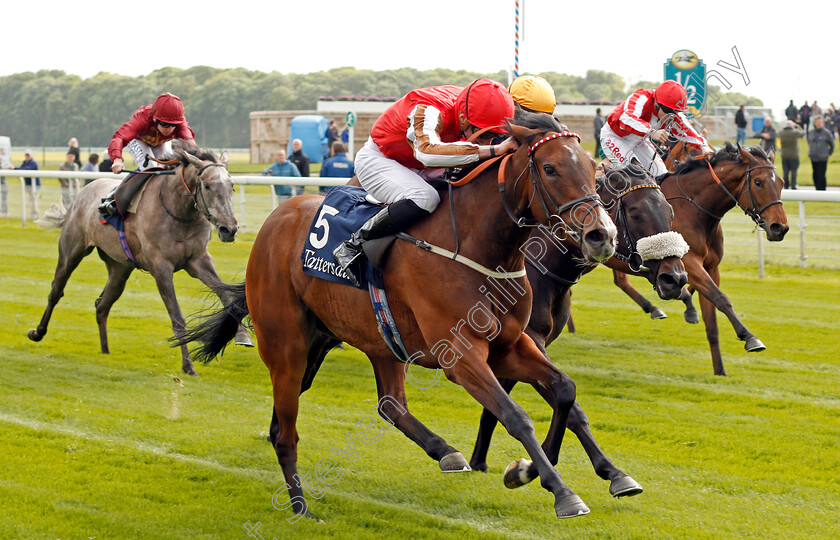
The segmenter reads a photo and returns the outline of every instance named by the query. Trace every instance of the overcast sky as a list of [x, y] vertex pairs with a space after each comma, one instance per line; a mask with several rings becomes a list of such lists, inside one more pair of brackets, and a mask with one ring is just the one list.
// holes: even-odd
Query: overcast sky
[[[185, 68], [197, 65], [305, 74], [345, 66], [377, 70], [411, 67], [420, 70], [446, 67], [486, 73], [514, 67], [515, 0], [368, 0], [240, 1], [223, 3], [186, 1], [148, 2], [11, 0], [4, 3], [3, 47], [0, 76], [42, 69], [57, 69], [86, 78], [103, 71], [137, 77], [166, 66]], [[780, 9], [765, 3], [710, 0], [687, 2], [521, 0], [519, 73], [552, 71], [583, 76], [589, 68], [617, 73], [628, 81], [662, 79], [664, 62], [678, 49], [692, 49], [706, 64], [708, 70], [716, 69], [731, 85], [731, 90], [758, 97], [779, 114], [792, 98], [798, 107], [805, 100], [840, 104], [840, 76], [831, 51], [837, 48], [836, 15], [828, 2], [804, 0]], [[719, 61], [735, 64], [732, 48], [736, 46], [750, 84], [739, 74], [717, 65]]]

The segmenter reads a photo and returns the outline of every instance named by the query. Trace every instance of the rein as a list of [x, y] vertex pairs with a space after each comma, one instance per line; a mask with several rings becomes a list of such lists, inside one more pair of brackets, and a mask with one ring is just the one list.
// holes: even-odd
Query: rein
[[[775, 165], [760, 165], [747, 168], [743, 177], [736, 190], [737, 196], [725, 186], [715, 172], [710, 161], [706, 160], [711, 176], [715, 182], [738, 207], [755, 222], [757, 226], [764, 227], [765, 221], [761, 218], [761, 214], [768, 208], [777, 204], [783, 204], [781, 199], [774, 200], [757, 209], [750, 176], [751, 172], [757, 169], [769, 168], [775, 170]], [[677, 174], [675, 179], [682, 196], [668, 198], [667, 200], [679, 199], [681, 198], [686, 200], [703, 212], [716, 220], [720, 221], [723, 216], [718, 216], [707, 210], [701, 206], [686, 194], [679, 181], [679, 174]], [[750, 197], [750, 204], [751, 208], [747, 208], [740, 203], [740, 197], [742, 196], [744, 189], [748, 190]]]

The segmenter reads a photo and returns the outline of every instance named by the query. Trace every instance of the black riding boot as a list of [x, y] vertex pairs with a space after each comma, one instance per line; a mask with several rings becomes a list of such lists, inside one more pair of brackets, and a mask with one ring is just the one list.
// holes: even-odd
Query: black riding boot
[[112, 196], [109, 196], [99, 207], [100, 214], [105, 218], [120, 213], [125, 219], [130, 202], [139, 191], [151, 175], [140, 173], [136, 173], [123, 180], [115, 190]]
[[357, 286], [360, 282], [351, 267], [362, 253], [362, 246], [364, 242], [398, 233], [423, 217], [429, 215], [427, 211], [418, 207], [414, 201], [406, 199], [396, 202], [381, 210], [363, 224], [359, 230], [352, 235], [350, 239], [342, 243], [333, 253], [336, 260], [349, 279]]

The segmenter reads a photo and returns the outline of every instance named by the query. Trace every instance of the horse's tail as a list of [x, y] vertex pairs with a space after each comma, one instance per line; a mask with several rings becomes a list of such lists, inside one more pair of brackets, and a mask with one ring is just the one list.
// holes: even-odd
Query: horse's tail
[[247, 305], [245, 281], [235, 284], [223, 284], [220, 296], [227, 299], [219, 310], [208, 314], [200, 313], [193, 317], [183, 335], [170, 338], [176, 347], [195, 342], [199, 344], [191, 353], [192, 357], [204, 363], [208, 363], [218, 355], [221, 355], [228, 344], [235, 336], [242, 320], [249, 315], [249, 310]]
[[61, 228], [64, 224], [67, 216], [67, 211], [61, 203], [53, 203], [40, 219], [36, 220], [35, 223], [43, 229], [48, 231]]

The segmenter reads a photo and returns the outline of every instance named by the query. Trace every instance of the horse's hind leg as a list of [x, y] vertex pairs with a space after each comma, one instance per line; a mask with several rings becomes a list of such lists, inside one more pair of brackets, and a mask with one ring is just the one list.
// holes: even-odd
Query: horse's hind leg
[[425, 451], [429, 457], [439, 462], [439, 466], [443, 472], [454, 472], [469, 471], [470, 467], [461, 453], [451, 446], [442, 438], [430, 430], [408, 411], [404, 384], [406, 365], [397, 362], [389, 355], [382, 357], [370, 357], [374, 370], [377, 385], [378, 397], [377, 411], [379, 415], [393, 425]]
[[613, 270], [614, 284], [620, 288], [643, 309], [644, 312], [650, 314], [652, 319], [660, 319], [668, 317], [665, 313], [637, 291], [630, 283], [628, 276], [624, 273], [617, 270]]
[[63, 291], [70, 276], [77, 267], [83, 258], [89, 254], [93, 248], [85, 245], [82, 231], [78, 228], [72, 229], [63, 229], [59, 242], [59, 255], [57, 265], [48, 298], [48, 302], [41, 320], [36, 329], [30, 329], [28, 333], [29, 339], [36, 342], [40, 341], [45, 335], [53, 310], [63, 295]]
[[107, 334], [107, 321], [111, 307], [121, 295], [123, 292], [127, 281], [134, 268], [116, 261], [111, 258], [101, 250], [97, 250], [100, 257], [105, 263], [108, 271], [108, 278], [103, 291], [96, 301], [96, 317], [100, 335], [101, 351], [104, 354], [109, 354], [109, 350]]
[[[486, 461], [489, 448], [493, 433], [498, 422], [497, 418], [485, 408], [482, 412], [479, 423], [479, 427], [473, 452], [470, 461], [470, 467], [474, 470], [486, 472], [488, 468]], [[503, 389], [509, 394], [517, 382], [511, 379], [500, 379], [499, 382]]]

